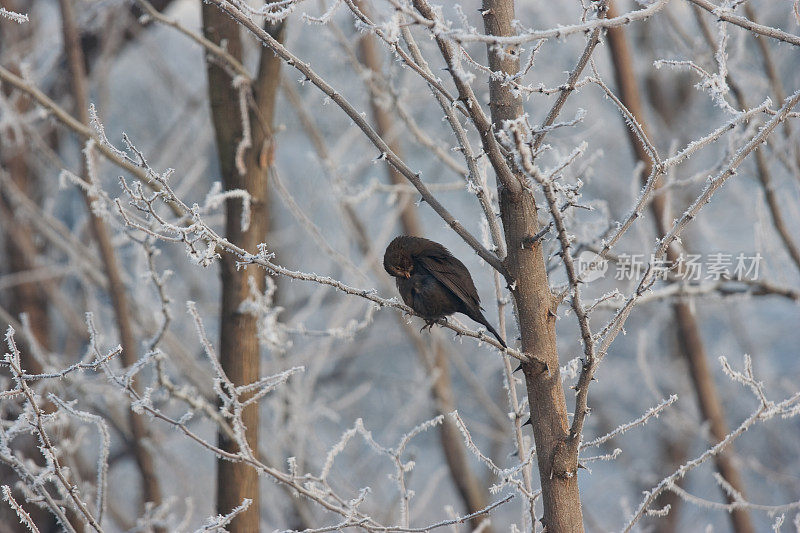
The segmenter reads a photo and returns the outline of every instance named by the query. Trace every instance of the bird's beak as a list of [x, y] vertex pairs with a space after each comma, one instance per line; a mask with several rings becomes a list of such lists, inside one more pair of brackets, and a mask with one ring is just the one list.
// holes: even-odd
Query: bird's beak
[[410, 271], [405, 271], [404, 270], [403, 275], [406, 279], [410, 279]]

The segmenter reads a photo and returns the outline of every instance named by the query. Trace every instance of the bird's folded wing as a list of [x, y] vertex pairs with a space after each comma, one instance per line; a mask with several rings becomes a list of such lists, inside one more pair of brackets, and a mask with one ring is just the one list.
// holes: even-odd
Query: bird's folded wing
[[462, 262], [451, 255], [425, 254], [413, 258], [441, 283], [455, 294], [469, 308], [476, 310], [480, 309], [480, 299], [469, 272]]

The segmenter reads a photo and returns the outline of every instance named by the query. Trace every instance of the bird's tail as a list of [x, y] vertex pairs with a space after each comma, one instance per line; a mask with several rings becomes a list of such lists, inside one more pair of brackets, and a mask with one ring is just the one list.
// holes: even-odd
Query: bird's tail
[[503, 347], [504, 348], [508, 348], [505, 342], [494, 328], [488, 321], [482, 313], [478, 312], [473, 316], [469, 316], [474, 320], [480, 323], [486, 327], [490, 333], [492, 333]]

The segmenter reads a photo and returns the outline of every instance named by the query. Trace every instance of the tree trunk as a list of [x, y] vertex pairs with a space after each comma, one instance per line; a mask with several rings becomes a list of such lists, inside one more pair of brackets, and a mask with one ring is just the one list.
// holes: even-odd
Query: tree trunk
[[[242, 201], [230, 198], [226, 203], [225, 235], [229, 241], [253, 253], [265, 239], [269, 224], [268, 207], [268, 178], [273, 156], [272, 126], [280, 63], [270, 49], [264, 48], [261, 53], [258, 76], [252, 81], [253, 104], [246, 120], [250, 121], [251, 145], [244, 154], [244, 173], [240, 174], [236, 161], [236, 153], [243, 136], [243, 121], [240, 111], [240, 97], [246, 89], [234, 87], [233, 80], [223, 67], [212, 61], [207, 62], [210, 102], [222, 179], [226, 190], [243, 189], [251, 195], [251, 220], [248, 228], [242, 229]], [[265, 271], [258, 269], [237, 270], [237, 257], [222, 255], [220, 272], [222, 284], [219, 355], [221, 364], [230, 380], [237, 386], [252, 383], [260, 377], [260, 359], [256, 316], [239, 311], [242, 301], [248, 297], [250, 290], [248, 280], [253, 279], [258, 290], [263, 292], [265, 284]], [[256, 470], [244, 464], [219, 459], [217, 463], [217, 512], [225, 515], [248, 499], [252, 502], [247, 510], [235, 516], [228, 529], [233, 532], [253, 532], [259, 530], [259, 482]], [[215, 6], [206, 3], [202, 6], [203, 30], [206, 37], [218, 44], [224, 41], [228, 52], [241, 62], [242, 48], [239, 26]], [[258, 451], [258, 404], [254, 403], [243, 410], [242, 420], [246, 428], [245, 435], [251, 450]], [[239, 451], [238, 445], [220, 431], [218, 437], [220, 448], [235, 453]], [[267, 29], [274, 36], [282, 41], [283, 23]]]
[[[583, 531], [582, 514], [576, 472], [577, 460], [564, 462], [562, 455], [568, 435], [568, 419], [566, 403], [559, 370], [559, 361], [556, 342], [554, 305], [548, 282], [541, 245], [526, 246], [522, 243], [538, 233], [537, 209], [533, 195], [525, 187], [515, 194], [499, 185], [498, 190], [500, 209], [508, 253], [505, 264], [516, 284], [511, 290], [521, 333], [522, 350], [547, 363], [547, 370], [537, 363], [523, 364], [529, 401], [542, 493], [544, 512], [542, 522], [549, 533]], [[502, 121], [517, 118], [522, 114], [521, 100], [499, 81], [493, 80], [490, 84], [490, 106], [493, 125], [498, 130], [502, 129]], [[514, 4], [512, 0], [484, 0], [482, 6], [485, 31], [489, 34], [501, 36], [513, 35]], [[492, 70], [515, 74], [519, 69], [519, 61], [506, 55], [500, 55], [497, 50], [488, 46], [489, 65]]]
[[[27, 272], [37, 267], [33, 260], [40, 252], [35, 244], [32, 233], [24, 222], [15, 217], [13, 204], [4, 194], [0, 194], [0, 226], [6, 251], [5, 266], [9, 274]], [[23, 313], [27, 314], [32, 334], [39, 345], [46, 350], [50, 350], [50, 321], [48, 315], [49, 304], [45, 293], [37, 283], [29, 282], [17, 285], [9, 290], [7, 298], [3, 298], [9, 312], [15, 319]], [[27, 152], [24, 138], [19, 138], [12, 127], [0, 147], [0, 171], [7, 172], [7, 177], [31, 198], [38, 196], [36, 188], [40, 178], [29, 166], [26, 157]], [[26, 509], [34, 523], [45, 533], [58, 531], [58, 523], [48, 509], [30, 504]], [[30, 38], [31, 29], [29, 24], [7, 27], [0, 43], [0, 51], [11, 43], [23, 42], [23, 38]], [[33, 374], [42, 372], [42, 367], [23, 338], [18, 340], [22, 355], [22, 365], [26, 371]], [[29, 436], [19, 439], [18, 447], [24, 456], [37, 460], [38, 464], [43, 464], [35, 439]], [[7, 524], [12, 533], [28, 531], [26, 527], [18, 522], [12, 508], [0, 509], [0, 522]], [[0, 468], [0, 483], [14, 487], [18, 479], [17, 474], [3, 464]], [[21, 114], [28, 112], [31, 105], [30, 98], [22, 97], [16, 101], [16, 111]], [[23, 12], [27, 10], [5, 0], [0, 0], [0, 6], [10, 11]], [[5, 86], [3, 95], [7, 97], [11, 89]], [[16, 499], [24, 498], [24, 494], [17, 492]], [[17, 73], [17, 65], [8, 66]]]
[[[8, 273], [23, 273], [37, 267], [30, 259], [39, 253], [32, 234], [25, 224], [16, 219], [11, 201], [4, 195], [0, 195], [0, 212], [2, 216]], [[47, 298], [39, 283], [27, 282], [11, 287], [8, 310], [15, 318], [24, 313], [28, 315], [31, 331], [39, 345], [49, 351], [50, 341], [49, 334], [50, 328]], [[18, 138], [15, 129], [9, 129], [6, 146], [0, 146], [0, 168], [6, 171], [9, 179], [30, 198], [35, 199], [39, 194], [35, 189], [39, 179], [29, 167], [26, 158], [26, 147], [24, 138]], [[33, 374], [42, 372], [42, 367], [38, 360], [32, 356], [30, 347], [22, 340], [20, 346], [23, 356], [22, 363], [26, 371]], [[19, 98], [16, 111], [21, 114], [28, 112], [30, 105], [30, 98]]]
[[[94, 199], [87, 193], [84, 197], [89, 215], [92, 232], [97, 245], [108, 281], [108, 290], [116, 320], [122, 352], [122, 362], [128, 368], [138, 361], [138, 349], [132, 326], [128, 299], [119, 264], [104, 220], [92, 212], [91, 205]], [[70, 76], [71, 86], [76, 108], [76, 115], [84, 125], [89, 125], [89, 101], [88, 82], [84, 67], [84, 60], [72, 6], [72, 0], [60, 0], [65, 48]], [[161, 493], [153, 458], [146, 446], [149, 437], [149, 432], [142, 416], [130, 410], [128, 416], [132, 437], [133, 453], [141, 476], [143, 502], [150, 502], [157, 506], [161, 504]], [[88, 163], [85, 155], [83, 159], [83, 176], [86, 181], [91, 181], [88, 170]], [[141, 384], [134, 382], [134, 389], [141, 394]]]

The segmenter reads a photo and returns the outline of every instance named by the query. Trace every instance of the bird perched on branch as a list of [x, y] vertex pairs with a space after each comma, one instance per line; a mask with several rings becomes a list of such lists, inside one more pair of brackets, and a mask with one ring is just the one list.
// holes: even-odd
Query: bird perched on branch
[[398, 236], [388, 245], [384, 257], [384, 268], [391, 276], [395, 277], [398, 290], [404, 302], [426, 321], [426, 327], [430, 328], [437, 320], [457, 312], [463, 313], [475, 321], [485, 326], [498, 340], [503, 348], [507, 345], [481, 312], [480, 299], [470, 274], [464, 264], [456, 258], [442, 245], [429, 239], [407, 236]]

